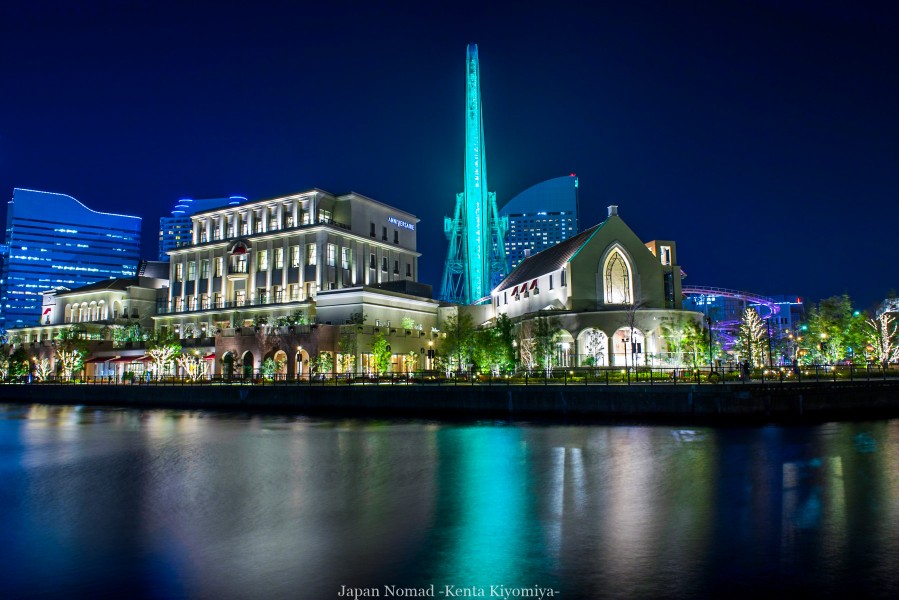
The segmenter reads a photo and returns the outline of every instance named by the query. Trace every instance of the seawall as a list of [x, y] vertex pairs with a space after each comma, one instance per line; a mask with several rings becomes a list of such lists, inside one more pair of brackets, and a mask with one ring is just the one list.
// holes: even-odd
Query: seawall
[[279, 384], [273, 385], [178, 385], [16, 384], [0, 385], [0, 402], [109, 406], [174, 409], [207, 409], [351, 416], [391, 416], [469, 418], [487, 417], [511, 419], [565, 419], [678, 420], [691, 421], [720, 420], [766, 422], [805, 420], [811, 421], [899, 417], [899, 382], [881, 381], [877, 382], [838, 382], [769, 384], [665, 385], [529, 385], [432, 385], [428, 384], [364, 385]]

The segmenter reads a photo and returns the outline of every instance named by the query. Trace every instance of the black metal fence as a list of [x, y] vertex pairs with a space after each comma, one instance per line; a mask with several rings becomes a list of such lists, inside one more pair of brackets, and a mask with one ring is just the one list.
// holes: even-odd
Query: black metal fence
[[42, 380], [33, 375], [8, 378], [3, 383], [45, 385], [64, 384], [119, 385], [258, 385], [262, 386], [283, 385], [328, 386], [349, 385], [448, 385], [453, 386], [572, 385], [714, 385], [722, 383], [741, 384], [759, 383], [788, 385], [792, 383], [873, 381], [893, 379], [899, 380], [899, 369], [870, 365], [818, 365], [799, 367], [778, 367], [745, 371], [738, 368], [712, 369], [684, 369], [664, 367], [615, 367], [556, 369], [502, 374], [498, 373], [425, 371], [380, 374], [362, 373], [319, 373], [294, 378], [279, 374], [268, 376], [258, 370], [250, 374], [236, 373], [232, 376], [204, 375], [196, 379], [187, 377], [139, 375], [124, 379], [110, 376], [64, 378], [52, 376]]

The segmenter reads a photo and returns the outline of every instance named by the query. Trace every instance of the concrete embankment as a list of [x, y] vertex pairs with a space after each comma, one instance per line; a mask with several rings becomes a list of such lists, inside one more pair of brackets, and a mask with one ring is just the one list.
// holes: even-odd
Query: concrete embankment
[[667, 419], [694, 421], [710, 420], [777, 421], [899, 417], [899, 381], [762, 384], [588, 386], [538, 385], [365, 385], [280, 384], [276, 385], [83, 385], [13, 384], [0, 386], [0, 402], [164, 408], [286, 412], [351, 416], [470, 417], [570, 419], [590, 418], [636, 420]]

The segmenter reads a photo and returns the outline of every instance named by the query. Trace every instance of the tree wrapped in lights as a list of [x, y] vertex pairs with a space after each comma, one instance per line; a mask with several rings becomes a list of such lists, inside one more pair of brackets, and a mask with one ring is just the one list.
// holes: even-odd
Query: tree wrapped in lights
[[756, 367], [764, 366], [767, 362], [766, 327], [764, 321], [760, 317], [755, 309], [750, 307], [743, 312], [739, 329], [739, 345], [741, 353], [746, 355], [748, 360]]
[[87, 354], [87, 344], [81, 337], [80, 332], [72, 328], [62, 330], [58, 333], [55, 341], [56, 345], [56, 357], [63, 375], [66, 379], [70, 379], [76, 371], [80, 371], [83, 367], [84, 358]]
[[205, 376], [207, 369], [206, 359], [201, 358], [197, 352], [189, 354], [178, 355], [175, 360], [178, 365], [188, 377], [192, 381], [196, 381]]
[[52, 373], [50, 360], [47, 358], [40, 358], [34, 357], [33, 361], [34, 365], [34, 373], [38, 381], [45, 381], [50, 375]]
[[165, 328], [160, 328], [151, 338], [147, 343], [147, 355], [152, 359], [155, 373], [157, 378], [162, 376], [165, 365], [174, 360], [180, 355], [182, 347], [179, 340]]
[[885, 313], [876, 319], [868, 319], [867, 323], [869, 328], [868, 337], [869, 344], [873, 347], [874, 359], [879, 362], [885, 370], [889, 363], [899, 359], [899, 343], [897, 343], [897, 326], [891, 314]]

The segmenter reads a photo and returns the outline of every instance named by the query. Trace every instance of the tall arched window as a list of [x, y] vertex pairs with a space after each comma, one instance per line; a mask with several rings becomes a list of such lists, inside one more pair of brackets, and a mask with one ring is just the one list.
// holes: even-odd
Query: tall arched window
[[604, 276], [604, 300], [606, 304], [631, 304], [633, 300], [631, 269], [626, 257], [616, 248], [609, 253], [606, 259], [603, 270]]

